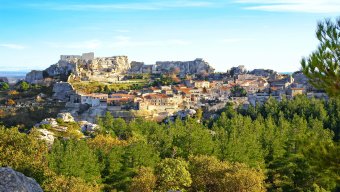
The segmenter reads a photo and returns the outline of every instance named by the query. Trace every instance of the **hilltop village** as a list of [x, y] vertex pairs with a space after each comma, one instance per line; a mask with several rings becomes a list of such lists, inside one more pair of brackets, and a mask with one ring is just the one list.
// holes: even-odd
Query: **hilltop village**
[[198, 110], [203, 112], [204, 119], [214, 117], [215, 112], [223, 108], [230, 102], [236, 106], [246, 108], [250, 105], [262, 104], [271, 97], [277, 100], [288, 99], [300, 94], [305, 94], [309, 97], [326, 97], [326, 95], [310, 86], [306, 77], [300, 72], [296, 72], [290, 75], [280, 74], [272, 70], [260, 69], [249, 71], [243, 66], [234, 67], [223, 73], [214, 73], [214, 68], [207, 62], [202, 59], [196, 59], [192, 61], [160, 61], [150, 65], [142, 62], [129, 61], [127, 56], [101, 57], [95, 57], [93, 52], [80, 55], [61, 55], [59, 62], [42, 71], [32, 71], [26, 75], [26, 81], [32, 84], [53, 85], [53, 100], [66, 103], [64, 111], [72, 114], [76, 119], [94, 122], [97, 116], [102, 116], [109, 111], [113, 116], [128, 119], [139, 117], [159, 121], [195, 115]]

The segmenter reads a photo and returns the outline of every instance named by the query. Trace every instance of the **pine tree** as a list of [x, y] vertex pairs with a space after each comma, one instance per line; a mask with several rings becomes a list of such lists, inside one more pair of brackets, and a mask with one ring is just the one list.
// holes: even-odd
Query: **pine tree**
[[307, 58], [303, 58], [301, 62], [303, 73], [310, 79], [310, 83], [317, 88], [325, 90], [330, 96], [340, 96], [340, 17], [333, 23], [330, 19], [326, 19], [324, 22], [319, 22], [317, 28], [316, 35], [320, 43], [316, 51], [315, 51]]

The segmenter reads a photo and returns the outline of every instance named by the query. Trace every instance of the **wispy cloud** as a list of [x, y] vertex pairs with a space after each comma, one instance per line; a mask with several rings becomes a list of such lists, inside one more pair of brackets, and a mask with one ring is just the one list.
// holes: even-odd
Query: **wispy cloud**
[[45, 42], [49, 47], [53, 48], [57, 48], [74, 49], [97, 49], [102, 47], [104, 43], [99, 40], [89, 40], [87, 41], [69, 42]]
[[65, 11], [77, 11], [98, 10], [102, 11], [121, 10], [155, 10], [171, 8], [184, 8], [205, 7], [210, 6], [214, 3], [207, 1], [187, 1], [181, 0], [179, 1], [171, 1], [163, 2], [153, 1], [137, 3], [104, 3], [106, 4], [100, 3], [96, 4], [82, 3], [74, 4], [76, 3], [50, 3], [32, 4], [28, 4], [29, 7], [44, 9], [56, 10]]
[[235, 43], [247, 41], [252, 41], [256, 39], [253, 38], [226, 38], [221, 41], [224, 43]]
[[114, 30], [115, 32], [120, 33], [129, 33], [130, 31], [131, 30], [123, 29], [118, 29]]
[[11, 49], [21, 50], [26, 48], [25, 47], [25, 46], [17, 44], [7, 43], [2, 43], [4, 44], [0, 44], [0, 47]]
[[106, 40], [104, 41], [96, 39], [94, 40], [90, 40], [70, 42], [44, 42], [47, 46], [51, 48], [72, 49], [88, 49], [92, 50], [103, 49], [118, 49], [128, 47], [151, 47], [174, 46], [183, 46], [191, 44], [189, 43], [191, 42], [179, 39], [154, 40], [133, 40], [131, 37], [127, 36], [120, 35], [115, 37], [111, 40]]
[[185, 46], [191, 44], [191, 42], [184, 40], [179, 39], [175, 39], [155, 40], [144, 40], [142, 41], [138, 40], [134, 40], [131, 38], [127, 36], [116, 36], [112, 47], [114, 48], [127, 47], [150, 47], [171, 46]]
[[340, 11], [340, 1], [338, 0], [237, 0], [236, 3], [240, 3], [245, 5], [243, 9], [252, 10], [270, 11], [275, 12], [296, 12], [319, 13], [339, 13]]

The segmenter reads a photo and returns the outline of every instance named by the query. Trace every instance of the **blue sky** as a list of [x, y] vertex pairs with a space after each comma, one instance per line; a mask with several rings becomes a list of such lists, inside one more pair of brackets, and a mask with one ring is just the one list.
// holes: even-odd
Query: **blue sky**
[[60, 0], [56, 1], [48, 0], [0, 0], [0, 70], [20, 70], [43, 69], [58, 61], [60, 54], [77, 54], [92, 51], [98, 56], [128, 55], [130, 60], [143, 61], [148, 64], [166, 60], [192, 60], [196, 58], [203, 58], [219, 71], [225, 71], [233, 66], [244, 65], [249, 69], [260, 68], [270, 68], [281, 72], [299, 70], [302, 56], [306, 56], [314, 50], [318, 43], [315, 37], [316, 22], [328, 17], [333, 18], [340, 16], [340, 0], [205, 0], [165, 0], [161, 1], [149, 0], [132, 0], [128, 1], [114, 0]]

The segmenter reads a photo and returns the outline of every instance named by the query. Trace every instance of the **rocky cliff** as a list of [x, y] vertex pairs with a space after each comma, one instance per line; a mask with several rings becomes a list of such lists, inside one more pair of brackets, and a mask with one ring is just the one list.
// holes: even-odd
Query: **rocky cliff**
[[67, 82], [58, 82], [53, 85], [53, 99], [59, 100], [61, 101], [68, 102], [71, 95], [76, 93], [74, 91], [74, 90], [71, 84]]
[[3, 192], [43, 192], [42, 188], [39, 185], [33, 178], [27, 177], [21, 173], [17, 172], [10, 168], [6, 167], [1, 167], [0, 170], [0, 191]]
[[212, 73], [214, 72], [214, 68], [210, 66], [210, 64], [202, 59], [196, 59], [193, 61], [160, 61], [156, 62], [157, 71], [158, 71], [162, 73], [166, 72], [170, 72], [175, 69], [179, 70], [179, 73], [182, 74], [199, 74], [203, 72]]
[[106, 57], [96, 58], [92, 60], [83, 60], [69, 61], [72, 62], [77, 62], [77, 68], [75, 73], [74, 73], [76, 78], [80, 78], [82, 80], [103, 81], [118, 80], [118, 76], [125, 74], [131, 67], [127, 56], [116, 56], [112, 57]]
[[41, 82], [43, 79], [43, 71], [33, 70], [32, 71], [26, 74], [25, 81], [26, 81], [33, 84], [37, 84], [41, 83]]
[[52, 78], [56, 81], [67, 81], [70, 74], [73, 74], [73, 78], [81, 80], [98, 81], [111, 81], [118, 80], [120, 76], [126, 73], [131, 67], [127, 56], [100, 57], [89, 59], [89, 57], [84, 58], [79, 56], [80, 57], [63, 56], [61, 60], [42, 71], [38, 71], [34, 70], [26, 75], [26, 81], [30, 83], [39, 84], [43, 82], [45, 78]]

